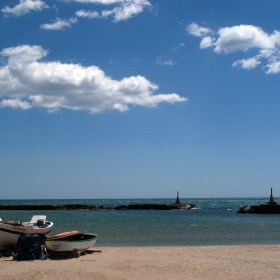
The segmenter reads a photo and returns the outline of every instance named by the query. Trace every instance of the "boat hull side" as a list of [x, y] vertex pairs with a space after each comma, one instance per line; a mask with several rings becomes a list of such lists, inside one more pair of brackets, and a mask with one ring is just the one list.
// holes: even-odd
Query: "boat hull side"
[[8, 224], [0, 224], [0, 250], [7, 250], [16, 247], [19, 236], [23, 234], [48, 234], [52, 231], [53, 223], [49, 223], [51, 224], [47, 227], [41, 228], [35, 227], [15, 226]]
[[87, 240], [81, 240], [77, 241], [73, 240], [46, 240], [45, 243], [47, 249], [51, 251], [72, 251], [76, 250], [79, 252], [85, 251], [86, 250], [90, 248], [95, 244], [97, 240], [97, 236]]

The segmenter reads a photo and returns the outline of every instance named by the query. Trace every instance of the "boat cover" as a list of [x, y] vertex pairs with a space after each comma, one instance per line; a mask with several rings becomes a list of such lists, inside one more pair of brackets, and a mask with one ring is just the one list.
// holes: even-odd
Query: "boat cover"
[[16, 248], [14, 252], [12, 254], [14, 260], [22, 261], [25, 260], [32, 260], [39, 259], [43, 260], [47, 259], [48, 255], [45, 245], [46, 236], [41, 234], [22, 234], [18, 239]]
[[68, 232], [63, 232], [53, 236], [47, 236], [47, 240], [63, 239], [67, 237], [76, 236], [74, 235], [79, 235], [83, 234], [83, 232], [77, 231], [70, 231]]

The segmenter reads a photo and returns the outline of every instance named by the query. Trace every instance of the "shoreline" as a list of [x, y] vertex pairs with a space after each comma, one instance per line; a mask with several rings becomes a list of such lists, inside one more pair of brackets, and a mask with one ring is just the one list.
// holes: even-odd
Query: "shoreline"
[[95, 252], [75, 258], [69, 259], [48, 259], [44, 261], [39, 260], [31, 261], [13, 261], [11, 257], [0, 258], [0, 278], [12, 280], [26, 278], [35, 279], [45, 279], [60, 280], [63, 274], [63, 279], [80, 279], [82, 278], [93, 279], [196, 279], [200, 280], [207, 279], [279, 279], [280, 275], [279, 258], [280, 260], [280, 245], [234, 245], [232, 246], [200, 246], [156, 247], [100, 247], [94, 246], [91, 250], [101, 250], [101, 252]]

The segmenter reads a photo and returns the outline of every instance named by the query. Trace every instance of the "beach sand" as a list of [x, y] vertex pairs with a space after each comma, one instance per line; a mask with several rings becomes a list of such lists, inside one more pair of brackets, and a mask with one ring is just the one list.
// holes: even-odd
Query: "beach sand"
[[106, 248], [94, 247], [93, 250], [100, 250], [103, 252], [95, 252], [75, 258], [69, 259], [48, 259], [44, 261], [39, 260], [31, 261], [15, 261], [10, 257], [4, 257], [0, 258], [0, 279], [6, 280], [31, 279], [69, 280], [82, 279], [171, 279], [175, 280], [180, 279], [228, 279], [280, 279], [280, 246], [212, 246], [210, 247], [156, 247]]

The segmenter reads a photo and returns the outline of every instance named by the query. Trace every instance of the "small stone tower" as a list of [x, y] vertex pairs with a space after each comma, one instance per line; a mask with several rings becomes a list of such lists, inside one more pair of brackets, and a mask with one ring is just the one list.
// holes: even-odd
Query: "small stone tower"
[[179, 196], [179, 192], [177, 190], [177, 198], [175, 204], [181, 204], [180, 201]]
[[277, 204], [274, 200], [272, 193], [272, 187], [271, 189], [271, 193], [269, 202], [266, 203], [269, 205], [276, 205]]

